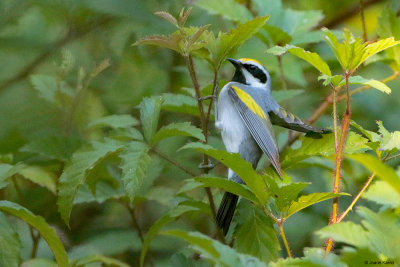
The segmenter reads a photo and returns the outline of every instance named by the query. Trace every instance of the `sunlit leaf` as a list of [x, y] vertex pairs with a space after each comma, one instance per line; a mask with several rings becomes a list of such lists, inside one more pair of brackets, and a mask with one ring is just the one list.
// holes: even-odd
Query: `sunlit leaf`
[[53, 253], [55, 257], [59, 267], [68, 267], [68, 258], [64, 247], [53, 228], [49, 226], [43, 218], [35, 215], [31, 212], [25, 208], [15, 203], [7, 201], [0, 201], [0, 210], [9, 214], [17, 217], [24, 221], [36, 229], [47, 243]]
[[333, 193], [311, 193], [313, 194], [305, 195], [301, 196], [298, 200], [292, 203], [291, 204], [288, 209], [287, 216], [286, 214], [285, 219], [287, 219], [292, 215], [307, 207], [325, 200], [345, 195], [350, 195], [346, 193], [341, 193], [337, 194]]
[[400, 177], [398, 176], [393, 168], [383, 163], [377, 158], [369, 154], [355, 154], [351, 155], [346, 155], [346, 157], [354, 160], [360, 163], [369, 170], [374, 173], [381, 179], [385, 181], [389, 184], [398, 192], [400, 192]]
[[23, 176], [27, 179], [41, 186], [45, 187], [54, 194], [56, 194], [56, 176], [51, 172], [42, 167], [38, 166], [35, 166], [23, 165], [21, 169], [18, 173]]
[[325, 61], [323, 61], [321, 57], [316, 53], [307, 51], [301, 48], [292, 48], [288, 49], [288, 52], [306, 61], [312, 65], [317, 69], [323, 74], [330, 76], [332, 75], [329, 67]]
[[[349, 78], [349, 84], [360, 84], [370, 86], [373, 88], [375, 88], [384, 93], [389, 94], [391, 93], [391, 89], [385, 84], [377, 80], [372, 79], [370, 80], [364, 78], [360, 76], [353, 76]], [[345, 81], [343, 79], [339, 84], [339, 86], [341, 86], [345, 85]]]
[[393, 208], [396, 208], [400, 206], [400, 193], [398, 192], [391, 186], [386, 182], [384, 181], [376, 181], [375, 183], [371, 185], [368, 189], [361, 197], [375, 202], [385, 206], [389, 206]]
[[341, 222], [339, 223], [330, 225], [323, 228], [317, 231], [317, 234], [322, 238], [332, 238], [338, 242], [344, 242], [357, 247], [367, 247], [369, 241], [368, 238], [368, 232], [360, 225], [356, 224], [352, 222]]

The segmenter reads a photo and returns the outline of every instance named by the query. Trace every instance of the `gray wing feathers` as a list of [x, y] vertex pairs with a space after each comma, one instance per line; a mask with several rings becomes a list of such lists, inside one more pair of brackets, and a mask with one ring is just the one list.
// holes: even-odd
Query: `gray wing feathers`
[[[276, 144], [273, 132], [272, 126], [268, 118], [266, 119], [261, 118], [252, 112], [240, 99], [236, 93], [232, 88], [229, 88], [228, 92], [235, 107], [243, 120], [249, 131], [261, 149], [268, 157], [273, 165], [280, 176], [282, 176], [280, 163], [279, 160], [279, 153], [278, 148]], [[268, 116], [266, 112], [267, 118]]]

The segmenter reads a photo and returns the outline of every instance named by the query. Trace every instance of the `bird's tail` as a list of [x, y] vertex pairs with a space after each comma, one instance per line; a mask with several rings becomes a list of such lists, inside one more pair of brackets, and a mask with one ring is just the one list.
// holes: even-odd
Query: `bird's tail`
[[232, 220], [238, 200], [238, 196], [229, 192], [225, 192], [217, 213], [216, 218], [216, 222], [218, 227], [223, 230], [224, 236], [228, 232], [230, 224]]

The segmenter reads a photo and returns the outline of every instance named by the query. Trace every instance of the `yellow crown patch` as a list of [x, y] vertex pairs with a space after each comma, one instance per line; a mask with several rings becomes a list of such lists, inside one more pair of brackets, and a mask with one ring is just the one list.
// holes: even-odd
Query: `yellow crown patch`
[[238, 60], [244, 63], [245, 62], [251, 62], [256, 63], [262, 65], [259, 61], [254, 59], [248, 58], [241, 58]]

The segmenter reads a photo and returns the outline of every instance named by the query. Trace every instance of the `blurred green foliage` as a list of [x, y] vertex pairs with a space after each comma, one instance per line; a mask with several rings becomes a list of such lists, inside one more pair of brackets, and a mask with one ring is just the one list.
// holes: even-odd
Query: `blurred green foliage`
[[[193, 1], [127, 0], [1, 0], [0, 8], [0, 266], [108, 266], [210, 266], [265, 266], [269, 262], [273, 266], [359, 266], [366, 261], [388, 261], [400, 264], [398, 241], [400, 237], [399, 207], [400, 179], [399, 85], [400, 46], [394, 46], [400, 38], [399, 0], [364, 0], [366, 35], [371, 44], [355, 37], [364, 35], [358, 0], [309, 0], [291, 1], [269, 0], [197, 0]], [[356, 196], [371, 173], [375, 173], [379, 180], [373, 182], [356, 204], [357, 212], [349, 212], [344, 222], [328, 226], [332, 201], [321, 201], [340, 196], [339, 207], [342, 212], [351, 203], [352, 197], [331, 193], [335, 150], [333, 133], [318, 139], [301, 137], [289, 147], [285, 145], [291, 134], [281, 128], [276, 129], [285, 176], [281, 182], [262, 159], [256, 172], [237, 155], [226, 154], [219, 134], [214, 128], [211, 100], [202, 101], [206, 117], [199, 111], [197, 97], [211, 95], [215, 85], [223, 86], [231, 78], [233, 69], [224, 62], [227, 56], [253, 58], [261, 61], [271, 74], [274, 98], [301, 118], [309, 118], [318, 125], [332, 128], [332, 87], [344, 86], [343, 70], [357, 73], [349, 79], [352, 95], [352, 120], [342, 167], [341, 191]], [[217, 205], [225, 189], [242, 196], [233, 224], [224, 245], [217, 233], [208, 192], [212, 194]], [[292, 253], [297, 257], [289, 260], [277, 226], [268, 214], [274, 214], [285, 221], [284, 228]], [[247, 186], [237, 185], [224, 179], [227, 165], [246, 180]], [[198, 167], [209, 155], [213, 163], [221, 162], [207, 175]], [[337, 240], [334, 252], [326, 255], [323, 249], [325, 237]], [[188, 68], [192, 64], [196, 75], [199, 89]], [[324, 102], [327, 106], [314, 118], [317, 108]], [[339, 101], [337, 113], [341, 116], [345, 106]]]

